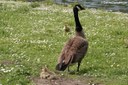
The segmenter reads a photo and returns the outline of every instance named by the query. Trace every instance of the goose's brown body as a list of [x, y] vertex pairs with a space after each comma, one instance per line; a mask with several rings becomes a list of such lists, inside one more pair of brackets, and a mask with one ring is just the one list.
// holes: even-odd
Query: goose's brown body
[[[84, 33], [82, 29], [82, 27], [79, 21], [79, 17], [78, 19], [77, 15], [73, 14], [75, 15], [74, 18], [75, 16], [76, 26], [76, 33], [74, 37], [69, 39], [68, 42], [67, 42], [62, 50], [58, 59], [58, 64], [56, 66], [56, 70], [63, 71], [72, 64], [77, 63], [78, 63], [77, 71], [79, 71], [79, 68], [80, 64], [86, 53], [88, 48], [88, 42], [85, 37]], [[74, 8], [74, 12], [76, 9], [76, 13], [78, 13], [77, 4]], [[82, 7], [79, 5], [78, 5], [78, 6]]]

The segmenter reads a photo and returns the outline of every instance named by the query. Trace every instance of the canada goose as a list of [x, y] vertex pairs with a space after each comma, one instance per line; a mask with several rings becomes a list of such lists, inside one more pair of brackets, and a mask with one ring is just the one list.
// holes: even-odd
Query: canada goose
[[79, 71], [79, 69], [81, 62], [85, 55], [87, 51], [88, 47], [88, 42], [85, 38], [85, 37], [82, 26], [81, 25], [79, 20], [78, 13], [79, 10], [83, 10], [84, 8], [78, 4], [79, 5], [75, 5], [73, 8], [74, 17], [75, 23], [75, 29], [76, 33], [74, 37], [69, 39], [68, 42], [67, 42], [62, 50], [62, 51], [58, 59], [58, 64], [56, 66], [56, 70], [63, 71], [68, 67], [68, 72], [69, 70], [69, 66], [74, 63], [78, 63], [77, 71]]

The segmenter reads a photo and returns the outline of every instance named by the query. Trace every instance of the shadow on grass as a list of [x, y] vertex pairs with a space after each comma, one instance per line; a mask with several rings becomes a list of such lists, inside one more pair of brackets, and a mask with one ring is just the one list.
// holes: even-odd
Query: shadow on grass
[[91, 67], [80, 69], [80, 71], [78, 72], [74, 71], [69, 73], [69, 74], [74, 75], [82, 75], [87, 74], [91, 72], [95, 72], [93, 71], [98, 70], [96, 71], [104, 69], [104, 67], [99, 67], [97, 66], [93, 67], [95, 66]]

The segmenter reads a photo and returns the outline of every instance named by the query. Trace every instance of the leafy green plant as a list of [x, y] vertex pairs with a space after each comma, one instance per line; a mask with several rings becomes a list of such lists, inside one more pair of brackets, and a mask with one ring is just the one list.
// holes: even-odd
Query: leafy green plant
[[35, 8], [40, 6], [40, 3], [36, 2], [34, 2], [29, 5], [33, 8]]

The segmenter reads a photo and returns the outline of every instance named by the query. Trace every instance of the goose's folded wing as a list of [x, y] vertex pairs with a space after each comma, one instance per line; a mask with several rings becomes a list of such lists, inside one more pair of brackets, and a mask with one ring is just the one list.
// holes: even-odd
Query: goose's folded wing
[[87, 50], [88, 46], [88, 42], [84, 39], [79, 37], [75, 37], [75, 38], [69, 40], [66, 44], [63, 50], [62, 51], [61, 55], [60, 56], [59, 61], [66, 63], [64, 64], [69, 64], [69, 62], [73, 62], [72, 61], [77, 55], [82, 56], [84, 56]]
[[65, 44], [63, 50], [62, 48], [61, 54], [60, 54], [58, 59], [58, 63], [62, 63], [65, 59], [65, 58], [68, 54], [68, 52], [71, 46], [72, 46], [73, 40], [74, 39], [69, 39], [67, 43]]

